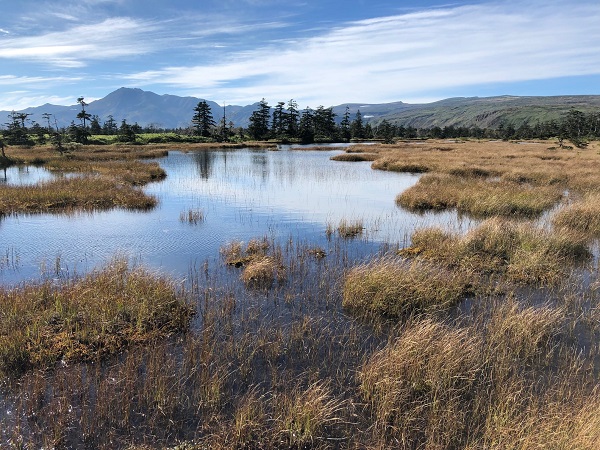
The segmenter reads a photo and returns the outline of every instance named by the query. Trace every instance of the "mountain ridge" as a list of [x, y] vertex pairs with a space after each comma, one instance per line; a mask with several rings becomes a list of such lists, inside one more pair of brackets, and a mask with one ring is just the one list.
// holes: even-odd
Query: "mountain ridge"
[[[429, 128], [437, 126], [496, 128], [501, 125], [511, 124], [516, 127], [520, 125], [559, 119], [573, 108], [586, 112], [600, 110], [600, 95], [530, 96], [519, 96], [506, 95], [490, 97], [455, 97], [424, 104], [409, 104], [401, 101], [375, 104], [363, 103], [347, 103], [332, 107], [338, 121], [342, 118], [348, 106], [352, 121], [359, 109], [365, 122], [376, 124], [385, 119], [395, 124], [420, 128]], [[92, 115], [98, 115], [102, 123], [111, 115], [119, 124], [124, 118], [128, 123], [167, 129], [185, 128], [190, 125], [194, 110], [199, 101], [206, 100], [217, 123], [223, 116], [223, 106], [213, 101], [189, 96], [183, 97], [170, 94], [158, 94], [137, 88], [121, 87], [100, 99], [90, 102], [85, 110]], [[81, 107], [77, 104], [65, 106], [48, 104], [17, 111], [30, 114], [30, 118], [44, 127], [46, 123], [41, 114], [48, 113], [53, 115], [51, 123], [63, 127], [74, 121]], [[226, 105], [225, 112], [227, 122], [233, 122], [235, 126], [248, 127], [250, 115], [257, 109], [258, 101], [250, 105]], [[0, 124], [8, 123], [10, 111], [0, 111]]]

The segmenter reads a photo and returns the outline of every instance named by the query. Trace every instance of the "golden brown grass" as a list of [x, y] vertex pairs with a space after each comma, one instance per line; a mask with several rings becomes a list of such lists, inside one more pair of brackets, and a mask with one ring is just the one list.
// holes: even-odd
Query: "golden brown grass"
[[359, 314], [380, 315], [399, 318], [412, 313], [429, 312], [445, 309], [460, 302], [470, 291], [470, 277], [463, 272], [452, 272], [430, 264], [419, 261], [407, 262], [390, 259], [380, 259], [354, 267], [345, 277], [343, 288], [343, 306], [352, 310]]
[[278, 282], [284, 282], [286, 275], [286, 270], [282, 262], [275, 257], [274, 256], [254, 256], [245, 266], [240, 277], [241, 279], [247, 286], [261, 288], [270, 288], [276, 280]]
[[358, 162], [363, 161], [375, 161], [379, 155], [372, 153], [358, 153], [346, 152], [338, 155], [333, 156], [329, 159], [336, 161]]
[[600, 193], [590, 193], [571, 205], [565, 206], [554, 215], [553, 220], [554, 227], [563, 227], [579, 231], [596, 236], [600, 235]]
[[486, 179], [445, 174], [425, 174], [417, 184], [398, 195], [396, 201], [401, 206], [414, 211], [439, 210], [454, 208], [458, 211], [474, 217], [489, 217], [499, 215], [509, 217], [533, 217], [537, 216], [557, 203], [562, 198], [562, 191], [559, 186], [538, 186], [507, 181], [491, 181]]
[[137, 159], [150, 158], [166, 155], [163, 150], [132, 148], [87, 146], [62, 156], [50, 148], [46, 147], [31, 149], [15, 149], [16, 157], [20, 162], [41, 164], [50, 170], [59, 173], [76, 173], [77, 176], [70, 178], [57, 178], [53, 180], [29, 186], [0, 186], [0, 214], [47, 212], [57, 212], [73, 210], [91, 210], [118, 207], [141, 209], [151, 208], [156, 205], [156, 199], [135, 188], [153, 181], [159, 181], [166, 177], [165, 171], [155, 162], [142, 162]]
[[79, 210], [94, 210], [118, 207], [137, 209], [147, 209], [156, 205], [156, 199], [129, 184], [117, 183], [113, 180], [102, 177], [92, 176], [80, 176], [82, 177], [60, 178], [29, 186], [18, 186], [0, 185], [0, 214], [51, 212], [57, 212]]
[[125, 160], [103, 160], [95, 161], [66, 159], [52, 160], [44, 165], [49, 169], [56, 172], [65, 173], [71, 172], [100, 175], [110, 178], [117, 179], [128, 184], [139, 186], [155, 181], [160, 181], [166, 177], [166, 172], [155, 162], [143, 162], [129, 159]]
[[467, 330], [456, 330], [433, 321], [424, 321], [407, 327], [399, 339], [372, 355], [360, 370], [361, 389], [366, 400], [371, 404], [375, 418], [375, 426], [379, 433], [396, 438], [399, 448], [415, 448], [415, 442], [421, 442], [424, 448], [457, 448], [471, 430], [472, 425], [477, 419], [473, 414], [470, 400], [479, 387], [486, 363], [481, 356], [479, 336], [471, 336]]
[[599, 405], [595, 384], [582, 367], [578, 354], [558, 345], [566, 321], [564, 308], [546, 305], [537, 307], [521, 305], [515, 298], [507, 298], [505, 303], [501, 301], [465, 327], [458, 327], [429, 319], [405, 324], [398, 338], [367, 358], [358, 374], [364, 399], [369, 402], [374, 418], [374, 434], [383, 437], [382, 447], [463, 449], [494, 448], [528, 449], [533, 448], [592, 449], [599, 443], [600, 433], [595, 427], [598, 421], [592, 418]]
[[590, 254], [584, 239], [581, 235], [566, 230], [550, 231], [539, 228], [529, 222], [517, 223], [505, 219], [493, 218], [485, 221], [476, 228], [463, 235], [448, 233], [439, 228], [426, 228], [415, 231], [412, 237], [412, 247], [399, 251], [402, 255], [439, 263], [448, 269], [481, 274], [501, 274], [513, 282], [526, 283], [550, 283], [560, 281], [566, 274], [574, 262], [585, 260]]
[[337, 231], [340, 237], [347, 239], [356, 237], [362, 234], [364, 230], [364, 224], [361, 219], [351, 220], [342, 219], [337, 227]]
[[600, 191], [597, 175], [600, 170], [600, 155], [598, 143], [594, 143], [584, 150], [550, 149], [556, 146], [554, 142], [531, 142], [524, 144], [509, 142], [483, 141], [472, 141], [450, 142], [430, 140], [415, 142], [404, 142], [392, 145], [353, 146], [352, 152], [367, 152], [376, 158], [371, 166], [375, 169], [404, 172], [429, 172], [414, 187], [399, 195], [397, 203], [411, 209], [418, 210], [455, 208], [462, 212], [480, 217], [488, 217], [496, 215], [513, 216], [535, 216], [555, 205], [565, 190], [581, 193]]
[[67, 362], [94, 359], [119, 352], [133, 343], [144, 342], [186, 329], [193, 310], [168, 279], [155, 275], [141, 268], [131, 269], [124, 261], [116, 261], [84, 278], [56, 286], [50, 282], [0, 291], [0, 302], [2, 309], [0, 316], [0, 372], [4, 375], [19, 375], [29, 368], [51, 368], [59, 359]]
[[244, 267], [240, 277], [247, 287], [265, 289], [272, 287], [275, 282], [282, 283], [286, 277], [286, 268], [283, 262], [280, 250], [272, 247], [265, 237], [264, 239], [252, 239], [245, 246], [243, 242], [238, 241], [232, 242], [226, 245], [221, 248], [221, 254], [224, 259], [226, 264], [235, 267]]

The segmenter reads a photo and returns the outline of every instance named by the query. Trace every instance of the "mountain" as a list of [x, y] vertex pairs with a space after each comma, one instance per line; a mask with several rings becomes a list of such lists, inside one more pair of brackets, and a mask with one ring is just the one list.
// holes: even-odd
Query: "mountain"
[[[417, 128], [439, 126], [478, 126], [484, 128], [495, 128], [502, 124], [511, 124], [517, 127], [524, 123], [534, 124], [539, 121], [558, 120], [573, 108], [586, 112], [600, 110], [600, 96], [575, 96], [529, 97], [500, 96], [492, 97], [452, 98], [425, 104], [410, 104], [399, 102], [380, 104], [349, 103], [332, 107], [337, 119], [341, 120], [348, 106], [351, 120], [355, 118], [356, 113], [359, 109], [364, 120], [375, 124], [385, 119], [393, 123]], [[173, 95], [159, 95], [152, 92], [131, 88], [120, 88], [101, 99], [90, 102], [86, 109], [91, 115], [98, 115], [102, 124], [110, 114], [119, 124], [123, 118], [130, 124], [137, 123], [143, 126], [154, 125], [159, 128], [176, 128], [189, 126], [196, 106], [201, 99], [193, 97], [181, 97]], [[67, 126], [74, 120], [81, 107], [77, 104], [68, 106], [47, 104], [19, 111], [31, 114], [30, 119], [45, 125], [42, 114], [49, 113], [59, 126]], [[226, 105], [226, 118], [237, 126], [248, 127], [250, 115], [257, 109], [258, 102], [247, 106]], [[216, 123], [223, 117], [223, 107], [212, 101], [207, 100]], [[8, 111], [0, 111], [0, 124], [8, 123]]]

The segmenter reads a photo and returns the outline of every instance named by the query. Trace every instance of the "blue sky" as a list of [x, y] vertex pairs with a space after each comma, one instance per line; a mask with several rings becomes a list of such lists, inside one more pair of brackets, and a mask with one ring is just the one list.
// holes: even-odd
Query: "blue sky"
[[81, 95], [88, 101], [100, 98], [122, 86], [140, 88], [162, 94], [187, 95], [244, 106], [265, 98], [270, 104], [295, 98], [301, 107], [350, 103], [379, 103], [397, 101], [420, 103], [459, 96], [600, 94], [600, 2], [596, 0], [561, 1], [557, 0], [419, 1], [335, 0], [0, 0], [0, 110], [20, 109], [47, 103], [70, 105]]

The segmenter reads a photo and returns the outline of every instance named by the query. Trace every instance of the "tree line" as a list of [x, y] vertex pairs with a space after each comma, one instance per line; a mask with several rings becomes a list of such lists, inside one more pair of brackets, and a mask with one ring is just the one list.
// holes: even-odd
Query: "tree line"
[[[377, 139], [388, 143], [398, 139], [450, 138], [529, 139], [546, 139], [557, 138], [562, 146], [564, 140], [569, 140], [577, 146], [585, 146], [587, 141], [600, 138], [600, 112], [587, 113], [572, 109], [560, 120], [539, 121], [533, 124], [524, 123], [516, 127], [510, 123], [502, 123], [494, 128], [468, 127], [454, 126], [417, 128], [395, 123], [385, 119], [380, 121], [365, 121], [359, 109], [352, 117], [348, 105], [342, 116], [338, 118], [331, 107], [307, 108], [300, 110], [296, 101], [279, 102], [272, 108], [263, 98], [250, 116], [248, 128], [236, 127], [231, 121], [227, 122], [225, 106], [218, 124], [206, 100], [200, 101], [194, 109], [189, 128], [170, 130], [151, 125], [146, 127], [129, 123], [123, 118], [119, 124], [111, 114], [101, 123], [99, 116], [89, 114], [84, 97], [79, 97], [77, 101], [81, 108], [68, 127], [59, 128], [53, 115], [46, 113], [42, 114], [43, 124], [30, 120], [31, 113], [12, 112], [2, 131], [2, 140], [5, 144], [27, 146], [50, 143], [62, 152], [68, 143], [89, 144], [102, 144], [107, 142], [97, 137], [114, 136], [118, 142], [135, 143], [139, 134], [148, 133], [172, 133], [168, 140], [212, 141], [275, 140], [283, 142], [298, 142], [307, 144], [317, 142], [346, 142], [352, 140]], [[153, 142], [162, 142], [163, 137], [156, 137]]]

